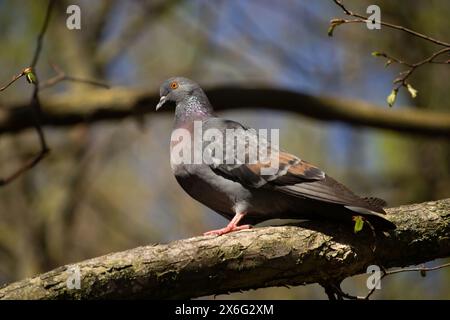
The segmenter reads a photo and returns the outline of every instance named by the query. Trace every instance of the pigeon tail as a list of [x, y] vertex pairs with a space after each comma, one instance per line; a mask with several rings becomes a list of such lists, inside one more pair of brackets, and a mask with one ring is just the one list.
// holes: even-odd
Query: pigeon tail
[[363, 216], [364, 217], [371, 223], [376, 227], [381, 230], [391, 230], [396, 229], [396, 225], [392, 222], [387, 219], [384, 215], [366, 208], [357, 207], [353, 206], [344, 206], [345, 208]]
[[364, 197], [363, 200], [369, 204], [371, 206], [375, 207], [379, 207], [383, 208], [387, 206], [387, 202], [384, 200], [380, 198], [374, 197]]

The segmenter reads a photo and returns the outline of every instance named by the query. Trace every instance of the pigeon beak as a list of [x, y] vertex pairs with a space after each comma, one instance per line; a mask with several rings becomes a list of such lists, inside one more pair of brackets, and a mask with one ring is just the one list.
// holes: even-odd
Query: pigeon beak
[[166, 96], [161, 96], [160, 100], [156, 107], [156, 112], [159, 109], [165, 104], [166, 100]]

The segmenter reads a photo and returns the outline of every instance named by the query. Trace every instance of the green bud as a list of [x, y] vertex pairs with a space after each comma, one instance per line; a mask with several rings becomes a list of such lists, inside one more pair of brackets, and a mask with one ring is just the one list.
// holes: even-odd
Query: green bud
[[371, 53], [372, 56], [377, 57], [387, 57], [385, 53], [375, 51]]
[[29, 68], [24, 69], [23, 73], [26, 77], [27, 81], [32, 84], [37, 84], [38, 81], [37, 78], [36, 74], [35, 74], [33, 69], [31, 67], [27, 67]]
[[354, 229], [354, 233], [358, 233], [359, 232], [363, 229], [364, 219], [360, 216], [353, 216], [353, 220], [355, 223]]
[[387, 102], [390, 108], [391, 107], [394, 105], [397, 95], [398, 89], [393, 89], [390, 94], [387, 98]]
[[412, 98], [416, 98], [417, 96], [418, 91], [415, 89], [409, 84], [407, 84], [407, 89], [410, 94]]

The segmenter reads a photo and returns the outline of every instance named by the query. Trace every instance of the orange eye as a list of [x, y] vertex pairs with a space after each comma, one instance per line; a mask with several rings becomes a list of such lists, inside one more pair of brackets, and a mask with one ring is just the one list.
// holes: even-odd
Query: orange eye
[[178, 87], [178, 83], [175, 81], [170, 84], [171, 89], [177, 89]]

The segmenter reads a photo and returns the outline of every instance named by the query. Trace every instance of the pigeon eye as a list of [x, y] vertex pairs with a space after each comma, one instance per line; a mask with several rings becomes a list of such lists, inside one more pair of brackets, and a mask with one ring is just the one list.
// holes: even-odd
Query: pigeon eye
[[176, 81], [172, 81], [174, 82], [171, 82], [170, 87], [172, 89], [177, 89], [178, 87], [178, 83]]

